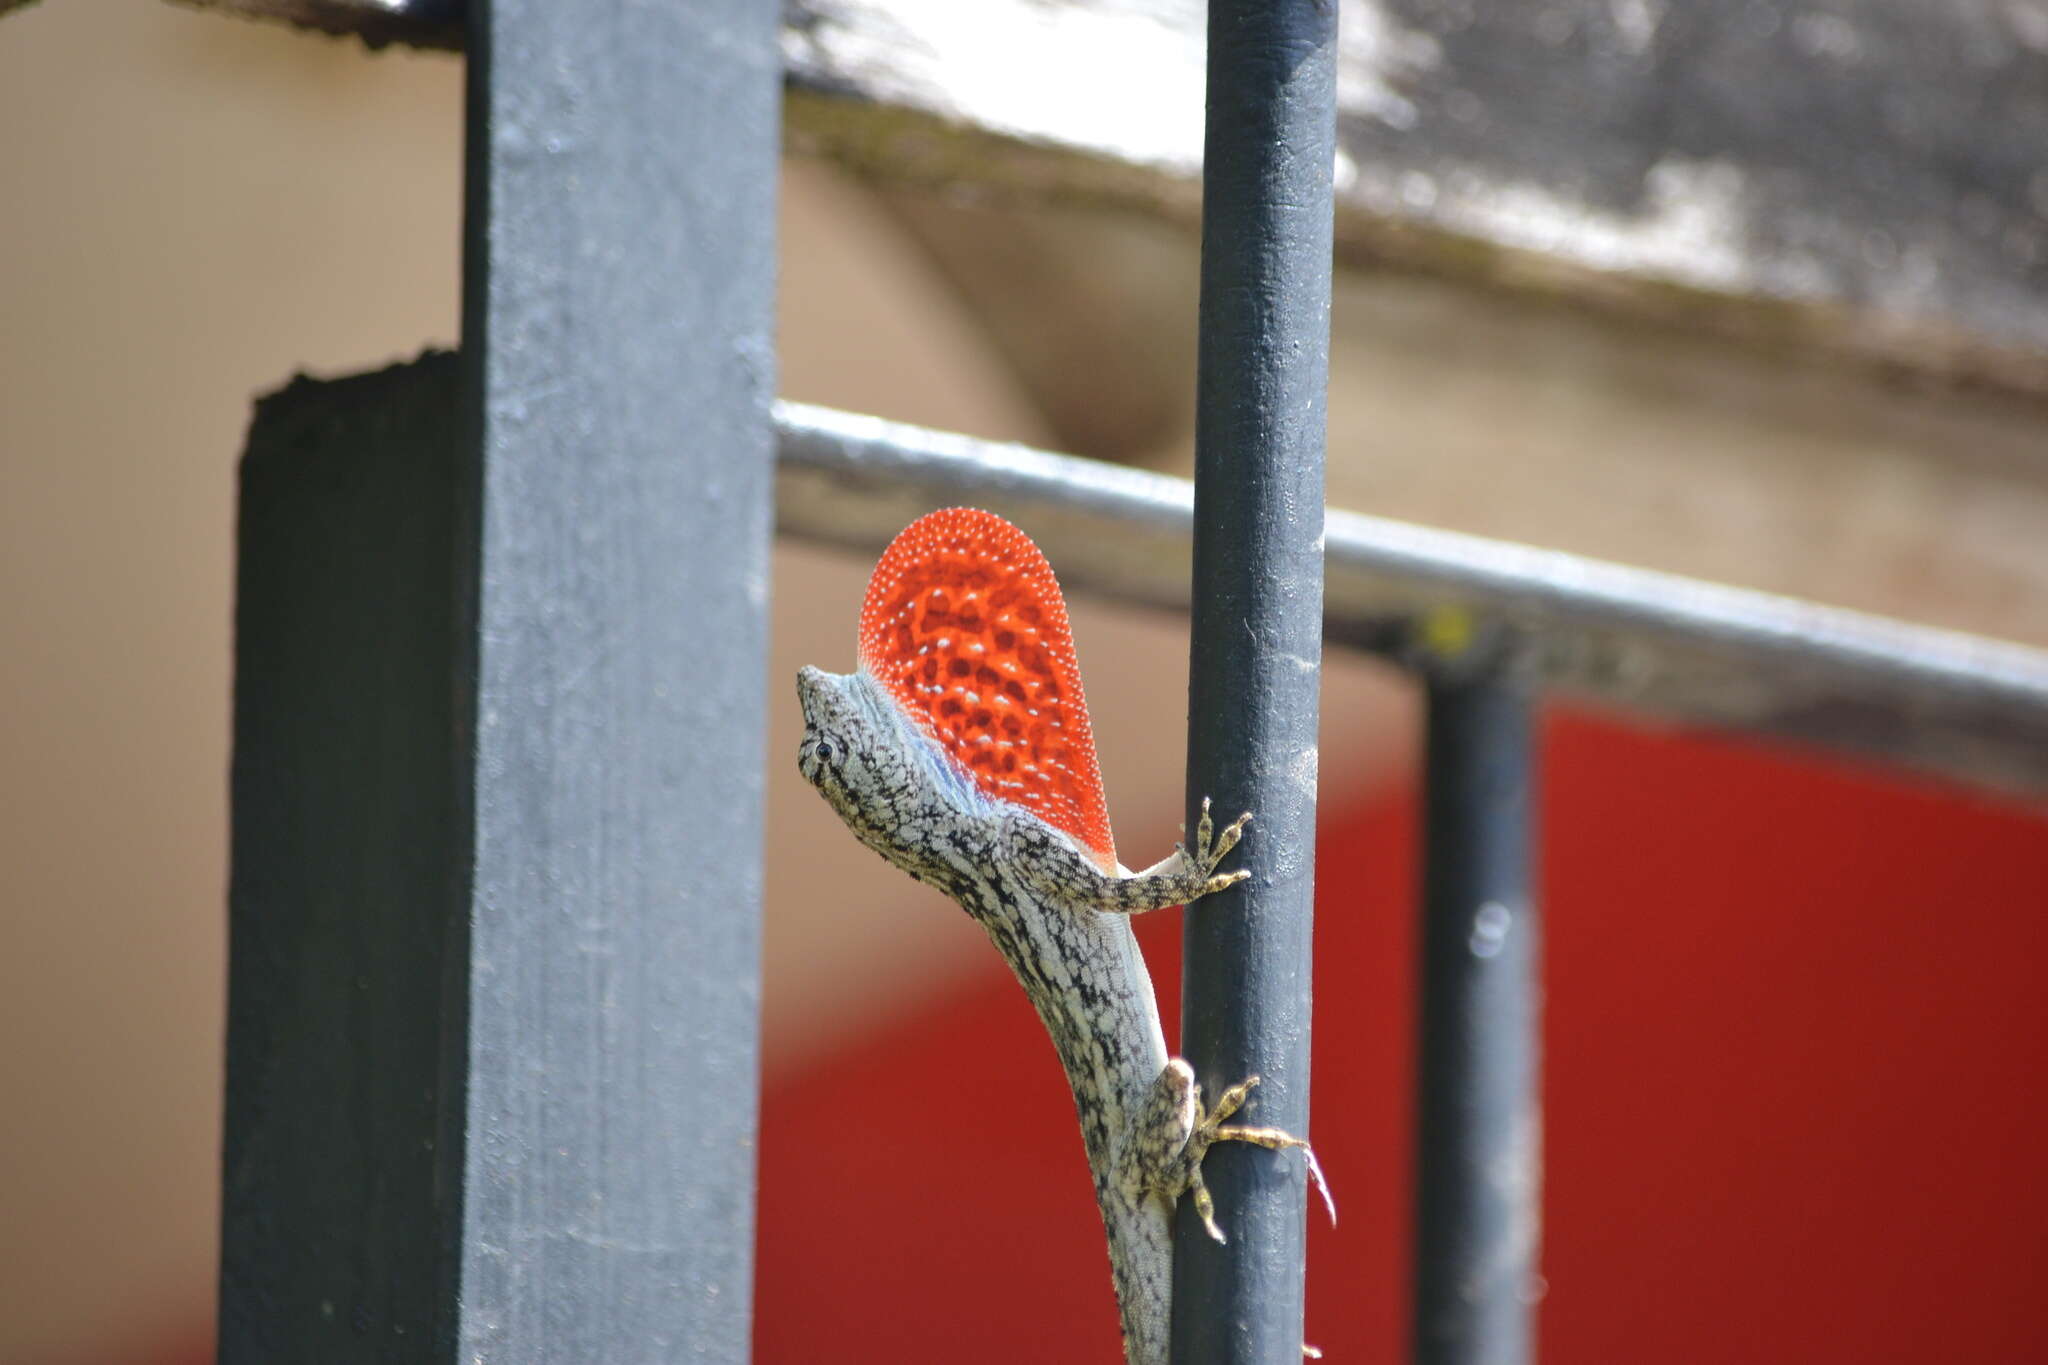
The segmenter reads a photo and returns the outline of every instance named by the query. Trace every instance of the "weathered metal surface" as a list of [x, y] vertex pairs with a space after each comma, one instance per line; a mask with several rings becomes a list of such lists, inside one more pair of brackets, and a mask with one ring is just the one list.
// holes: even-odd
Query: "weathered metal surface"
[[[1921, 0], [1822, 0], [1799, 6], [1696, 0], [1552, 0], [1542, 5], [1475, 5], [1466, 0], [1350, 0], [1340, 6], [1337, 253], [1352, 264], [1397, 267], [1550, 295], [1779, 348], [1842, 355], [1896, 373], [2048, 394], [2048, 174], [2037, 155], [2048, 134], [2048, 5], [2041, 0], [1929, 4]], [[1110, 202], [1194, 222], [1198, 204], [1204, 39], [1201, 0], [788, 0], [782, 11], [790, 141], [889, 180], [1024, 197]], [[384, 40], [447, 44], [452, 0], [198, 0]]]
[[[1543, 292], [1775, 346], [1836, 352], [1912, 373], [2048, 391], [2048, 191], [2035, 151], [2048, 137], [2048, 5], [1935, 5], [1899, 0], [1784, 7], [1701, 0], [1558, 0], [1541, 6], [1362, 0], [1342, 6], [1337, 246], [1340, 258]], [[1045, 197], [1105, 200], [1193, 218], [1200, 153], [1202, 7], [1198, 0], [1109, 0], [1064, 4], [1000, 0], [965, 13], [936, 0], [802, 0], [787, 11], [790, 82], [815, 98], [792, 103], [792, 135], [882, 176]]]

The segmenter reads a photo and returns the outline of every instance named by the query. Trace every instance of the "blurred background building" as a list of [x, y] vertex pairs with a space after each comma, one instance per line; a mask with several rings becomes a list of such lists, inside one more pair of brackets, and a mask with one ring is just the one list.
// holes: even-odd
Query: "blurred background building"
[[[218, 1189], [234, 470], [251, 400], [294, 374], [362, 370], [457, 340], [462, 74], [458, 57], [361, 46], [168, 6], [46, 3], [0, 20], [0, 811], [0, 1363], [197, 1362], [210, 1352]], [[2048, 1358], [2038, 1267], [2048, 1260], [2048, 1097], [2048, 824], [2038, 809], [1744, 743], [1554, 709], [1546, 723], [1543, 898], [1549, 916], [1544, 1350], [1555, 1361], [2024, 1361]], [[2048, 408], [2015, 382], [1962, 388], [1437, 273], [1354, 269], [1339, 277], [1331, 397], [1331, 503], [2048, 645]], [[1067, 1094], [1037, 1024], [971, 923], [861, 851], [793, 774], [796, 665], [845, 666], [866, 564], [786, 545], [776, 555], [757, 1356], [764, 1361], [1112, 1359], [1116, 1319]], [[780, 390], [792, 398], [1174, 470], [1189, 465], [1196, 262], [1193, 235], [1167, 218], [859, 180], [831, 156], [795, 154], [784, 164]], [[1394, 1361], [1403, 1345], [1412, 980], [1414, 698], [1391, 671], [1333, 655], [1325, 694], [1315, 1130], [1345, 1221], [1312, 1233], [1309, 1334], [1334, 1360]], [[1186, 633], [1173, 620], [1081, 602], [1074, 613], [1118, 832], [1137, 856], [1169, 846], [1179, 803]], [[1703, 172], [1636, 214], [1708, 255], [1734, 189]], [[1164, 915], [1145, 934], [1172, 1033], [1178, 934]], [[2048, 171], [2036, 171], [2035, 236], [2048, 235]]]

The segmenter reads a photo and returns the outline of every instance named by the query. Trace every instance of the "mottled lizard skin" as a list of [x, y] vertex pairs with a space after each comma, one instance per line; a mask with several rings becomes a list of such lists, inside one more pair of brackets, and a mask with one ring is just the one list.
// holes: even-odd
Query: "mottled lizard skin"
[[1167, 1055], [1154, 992], [1126, 916], [1197, 899], [1248, 875], [1215, 872], [1251, 816], [1213, 832], [1205, 803], [1192, 855], [1183, 847], [1146, 872], [1130, 873], [1117, 864], [1064, 602], [1044, 556], [1017, 528], [988, 512], [953, 507], [922, 517], [891, 543], [870, 582], [860, 630], [860, 669], [847, 675], [802, 668], [797, 687], [806, 722], [798, 766], [863, 843], [906, 872], [952, 897], [984, 928], [1015, 974], [1050, 1035], [1072, 1091], [1106, 1233], [1128, 1362], [1165, 1365], [1171, 1308], [1173, 1202], [1189, 1190], [1210, 1233], [1222, 1240], [1199, 1169], [1206, 1148], [1221, 1139], [1303, 1150], [1319, 1188], [1323, 1182], [1305, 1142], [1277, 1130], [1226, 1125], [1257, 1077], [1229, 1089], [1206, 1109], [1188, 1063]]

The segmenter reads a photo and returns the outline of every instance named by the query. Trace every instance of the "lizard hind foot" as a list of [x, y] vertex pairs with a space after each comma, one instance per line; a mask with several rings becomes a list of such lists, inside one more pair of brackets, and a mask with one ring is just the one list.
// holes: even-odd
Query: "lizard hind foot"
[[1239, 1141], [1277, 1151], [1293, 1149], [1301, 1150], [1310, 1179], [1317, 1189], [1333, 1227], [1338, 1219], [1332, 1194], [1310, 1142], [1276, 1127], [1236, 1125], [1226, 1123], [1243, 1105], [1252, 1089], [1261, 1082], [1256, 1073], [1221, 1093], [1212, 1108], [1198, 1111], [1198, 1118], [1190, 1142], [1190, 1187], [1210, 1235], [1220, 1242], [1225, 1239], [1213, 1223], [1211, 1202], [1200, 1177], [1200, 1161], [1208, 1146], [1219, 1141]]
[[1136, 1194], [1149, 1191], [1163, 1197], [1169, 1207], [1185, 1193], [1209, 1236], [1220, 1244], [1228, 1240], [1216, 1219], [1214, 1202], [1202, 1176], [1202, 1162], [1210, 1145], [1220, 1141], [1240, 1141], [1274, 1150], [1300, 1149], [1334, 1225], [1336, 1215], [1333, 1198], [1310, 1143], [1278, 1128], [1229, 1124], [1259, 1080], [1256, 1075], [1219, 1093], [1213, 1105], [1205, 1105], [1191, 1067], [1183, 1058], [1172, 1058], [1155, 1081], [1142, 1107], [1134, 1114], [1130, 1132], [1118, 1157], [1119, 1178]]

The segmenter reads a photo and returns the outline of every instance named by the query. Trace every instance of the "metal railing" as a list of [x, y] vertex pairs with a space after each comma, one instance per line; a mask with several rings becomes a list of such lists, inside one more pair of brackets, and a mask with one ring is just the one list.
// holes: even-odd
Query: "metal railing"
[[[298, 384], [260, 406], [244, 468], [239, 577], [222, 1360], [607, 1361], [744, 1358], [748, 1343], [758, 1042], [758, 912], [761, 829], [761, 675], [770, 515], [782, 533], [871, 551], [936, 502], [974, 502], [1027, 523], [1071, 589], [1195, 613], [1190, 792], [1261, 812], [1246, 904], [1189, 920], [1186, 1040], [1204, 1078], [1260, 1071], [1265, 1119], [1305, 1128], [1310, 791], [1298, 779], [1314, 737], [1319, 633], [1419, 670], [1429, 688], [1416, 1351], [1427, 1362], [1528, 1360], [1539, 1177], [1530, 708], [1544, 690], [1805, 742], [2009, 791], [2048, 792], [2048, 655], [1757, 594], [1322, 509], [1320, 394], [1327, 341], [1332, 7], [1317, 0], [1220, 0], [1214, 7], [1197, 483], [771, 400], [776, 8], [737, 0], [605, 10], [498, 0], [469, 6], [470, 134], [464, 354], [336, 384]], [[1228, 1252], [1181, 1239], [1176, 1359], [1290, 1361], [1299, 1347], [1303, 1188], [1253, 1152], [1217, 1152], [1209, 1179], [1247, 1222]]]

